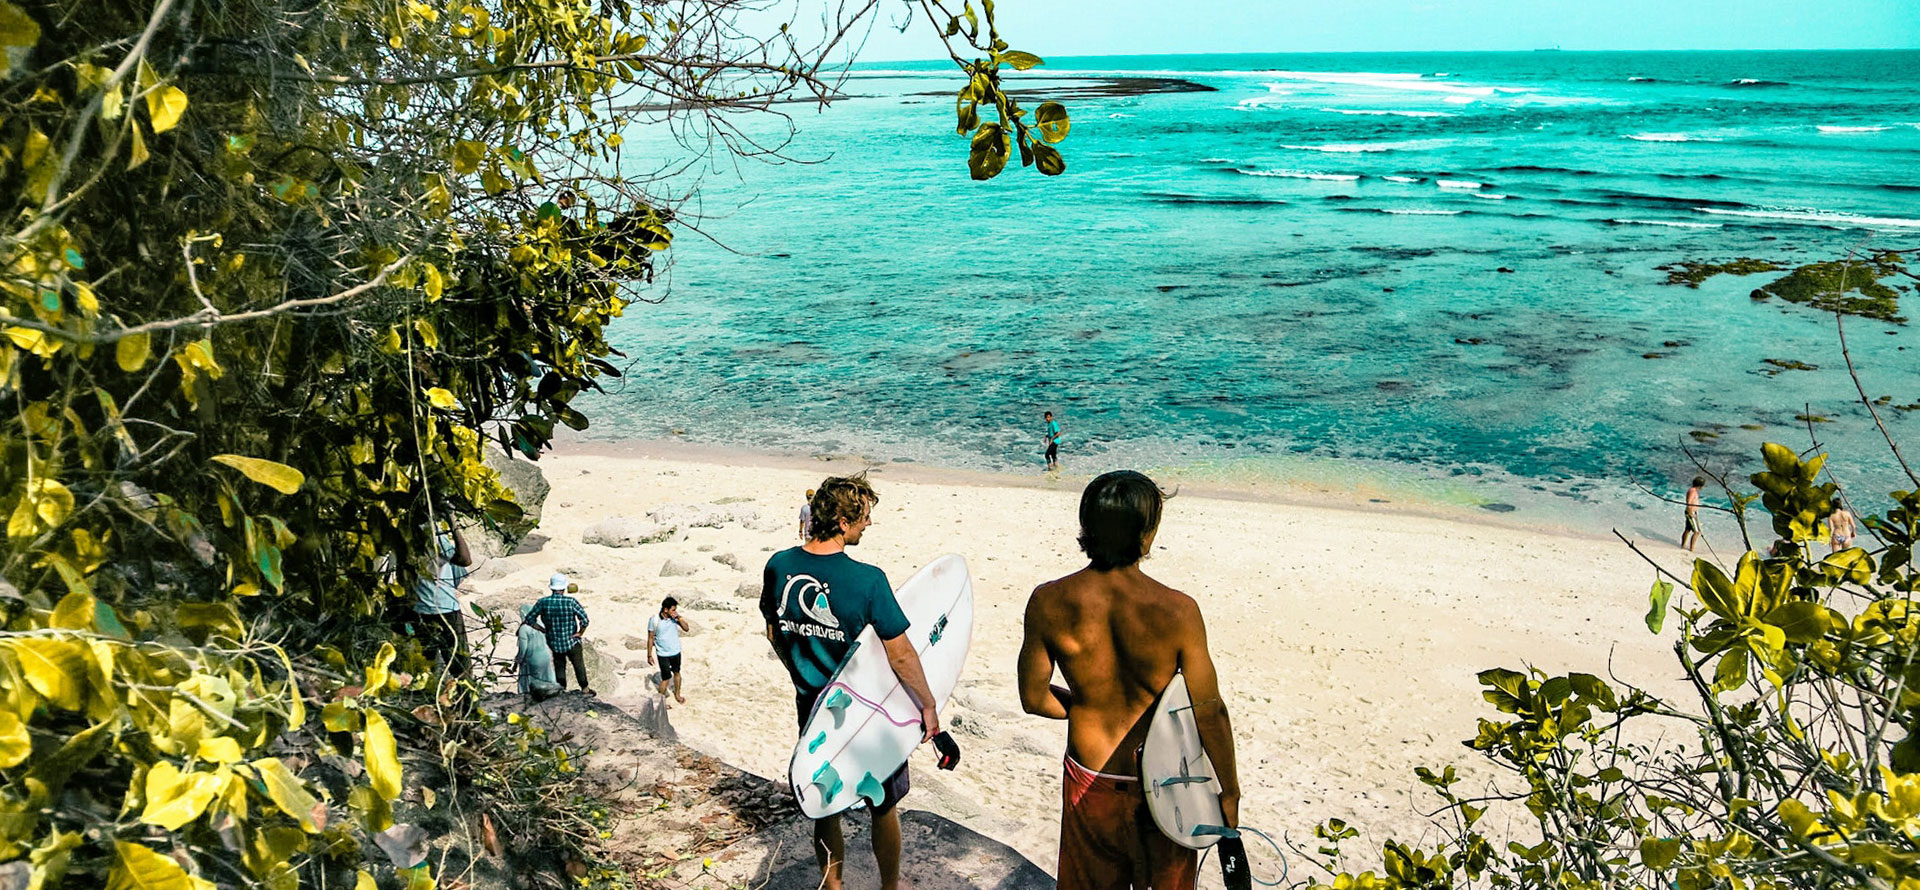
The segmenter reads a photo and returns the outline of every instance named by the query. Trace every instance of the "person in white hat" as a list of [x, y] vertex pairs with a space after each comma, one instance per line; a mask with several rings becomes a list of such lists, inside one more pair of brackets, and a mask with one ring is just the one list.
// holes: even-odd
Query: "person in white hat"
[[568, 686], [566, 664], [570, 662], [582, 693], [593, 694], [587, 677], [582, 638], [590, 622], [586, 612], [580, 602], [568, 593], [573, 590], [564, 574], [555, 573], [550, 578], [548, 595], [535, 603], [529, 617], [538, 620], [546, 635], [546, 639], [555, 659], [555, 675], [562, 690]]

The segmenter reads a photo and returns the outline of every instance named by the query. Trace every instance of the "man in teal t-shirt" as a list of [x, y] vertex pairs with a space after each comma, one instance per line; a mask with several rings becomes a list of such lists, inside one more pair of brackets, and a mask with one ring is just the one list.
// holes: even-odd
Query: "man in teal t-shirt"
[[[817, 697], [847, 658], [854, 643], [869, 625], [880, 637], [891, 665], [920, 708], [924, 741], [940, 731], [937, 709], [918, 657], [905, 634], [909, 625], [882, 570], [848, 557], [844, 548], [859, 544], [878, 498], [863, 476], [827, 479], [813, 494], [807, 544], [776, 553], [765, 566], [761, 607], [770, 642], [787, 668], [795, 688], [797, 717], [803, 729]], [[905, 765], [885, 783], [886, 796], [873, 810], [872, 841], [884, 890], [897, 890], [902, 832], [895, 806], [911, 786]], [[823, 873], [822, 890], [840, 890], [844, 842], [838, 815], [815, 821], [815, 854]]]

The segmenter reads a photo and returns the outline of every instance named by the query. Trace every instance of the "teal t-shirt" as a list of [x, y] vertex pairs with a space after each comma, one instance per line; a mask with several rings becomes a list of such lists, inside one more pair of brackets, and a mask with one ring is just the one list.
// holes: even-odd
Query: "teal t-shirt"
[[795, 546], [771, 556], [764, 571], [760, 612], [774, 631], [775, 644], [799, 694], [806, 697], [817, 695], [847, 658], [856, 640], [870, 624], [881, 639], [891, 639], [905, 633], [909, 626], [883, 571], [841, 553], [820, 556]]

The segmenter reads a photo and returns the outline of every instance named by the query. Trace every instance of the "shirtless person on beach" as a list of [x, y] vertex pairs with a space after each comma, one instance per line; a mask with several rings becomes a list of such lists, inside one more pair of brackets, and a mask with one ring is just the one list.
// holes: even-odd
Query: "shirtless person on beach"
[[[1025, 613], [1025, 636], [1018, 667], [1021, 702], [1027, 713], [1069, 721], [1057, 886], [1059, 890], [1191, 890], [1197, 881], [1197, 854], [1165, 837], [1146, 814], [1137, 761], [1155, 701], [1177, 671], [1184, 672], [1202, 742], [1222, 785], [1221, 803], [1228, 827], [1238, 827], [1239, 790], [1230, 722], [1208, 650], [1205, 627], [1195, 600], [1146, 576], [1138, 566], [1152, 546], [1164, 501], [1163, 492], [1142, 473], [1122, 471], [1099, 476], [1085, 490], [1080, 507], [1080, 546], [1090, 559], [1089, 567], [1034, 589]], [[1050, 685], [1056, 666], [1063, 673], [1067, 687]]]
[[1844, 506], [1838, 506], [1828, 518], [1828, 523], [1830, 535], [1829, 544], [1831, 551], [1836, 553], [1842, 550], [1850, 548], [1857, 533], [1857, 523], [1853, 514]]
[[1702, 504], [1701, 491], [1707, 481], [1701, 477], [1694, 477], [1686, 495], [1685, 520], [1680, 545], [1691, 552], [1699, 541], [1701, 532], [1698, 512]]

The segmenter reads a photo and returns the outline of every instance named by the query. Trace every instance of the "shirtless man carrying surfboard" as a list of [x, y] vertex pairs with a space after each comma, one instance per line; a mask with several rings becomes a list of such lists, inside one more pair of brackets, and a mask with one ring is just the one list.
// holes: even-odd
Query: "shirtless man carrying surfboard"
[[[1079, 544], [1091, 562], [1085, 569], [1035, 588], [1025, 611], [1025, 636], [1018, 667], [1022, 707], [1030, 714], [1069, 721], [1057, 890], [1193, 890], [1197, 880], [1197, 853], [1166, 838], [1147, 815], [1137, 759], [1157, 697], [1178, 671], [1184, 671], [1203, 748], [1217, 773], [1226, 825], [1237, 828], [1239, 794], [1230, 723], [1207, 646], [1205, 626], [1195, 600], [1148, 577], [1138, 566], [1152, 546], [1166, 496], [1150, 479], [1134, 471], [1105, 473], [1090, 484], [1081, 499]], [[1056, 665], [1068, 686], [1050, 684]]]

